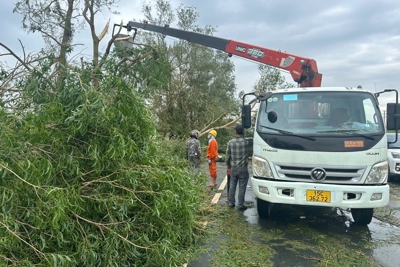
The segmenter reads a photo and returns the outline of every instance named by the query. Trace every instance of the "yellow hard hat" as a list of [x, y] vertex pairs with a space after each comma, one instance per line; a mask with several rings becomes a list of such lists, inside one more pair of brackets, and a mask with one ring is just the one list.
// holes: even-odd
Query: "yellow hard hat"
[[217, 136], [217, 132], [214, 130], [210, 130], [209, 133], [215, 137]]

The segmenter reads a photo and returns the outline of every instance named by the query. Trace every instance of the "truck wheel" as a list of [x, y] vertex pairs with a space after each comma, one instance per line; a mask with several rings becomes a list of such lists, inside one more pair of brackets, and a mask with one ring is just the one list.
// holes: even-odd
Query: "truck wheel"
[[271, 216], [272, 208], [272, 203], [262, 200], [258, 198], [257, 199], [257, 211], [260, 218], [267, 218]]
[[360, 209], [353, 209], [352, 207], [351, 212], [351, 213], [355, 223], [359, 225], [366, 225], [370, 223], [372, 219], [373, 215], [373, 210], [372, 208]]

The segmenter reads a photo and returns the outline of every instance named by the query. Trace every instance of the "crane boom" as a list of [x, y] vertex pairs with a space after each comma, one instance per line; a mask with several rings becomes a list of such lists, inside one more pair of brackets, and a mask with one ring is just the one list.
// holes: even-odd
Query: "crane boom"
[[169, 27], [169, 25], [161, 26], [149, 24], [146, 21], [142, 23], [131, 21], [124, 27], [129, 30], [133, 28], [146, 30], [181, 39], [208, 47], [224, 51], [230, 55], [234, 55], [271, 66], [288, 71], [291, 75], [294, 81], [298, 83], [302, 87], [321, 87], [322, 74], [318, 72], [317, 64], [315, 60], [283, 52], [232, 40], [225, 39], [213, 36], [203, 34]]

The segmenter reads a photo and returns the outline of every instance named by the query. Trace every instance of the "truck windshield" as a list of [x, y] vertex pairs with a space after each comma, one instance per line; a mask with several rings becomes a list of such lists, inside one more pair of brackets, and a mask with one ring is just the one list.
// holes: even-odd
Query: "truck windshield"
[[375, 99], [372, 94], [365, 92], [331, 91], [329, 92], [306, 92], [294, 92], [276, 93], [266, 101], [262, 101], [260, 104], [256, 128], [258, 132], [279, 134], [280, 132], [275, 130], [271, 130], [271, 128], [287, 131], [297, 135], [317, 136], [332, 135], [356, 135], [370, 139], [370, 135], [384, 132], [384, 127], [381, 114]]

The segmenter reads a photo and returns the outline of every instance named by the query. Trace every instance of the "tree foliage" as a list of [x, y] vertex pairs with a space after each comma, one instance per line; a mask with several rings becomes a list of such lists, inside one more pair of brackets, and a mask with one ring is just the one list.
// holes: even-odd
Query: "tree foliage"
[[273, 67], [266, 65], [259, 65], [259, 68], [260, 78], [256, 84], [254, 89], [258, 92], [267, 91], [272, 91], [277, 89], [286, 88], [291, 88], [295, 87], [295, 85], [291, 83], [286, 81], [285, 77], [282, 75], [282, 71], [274, 67]]
[[95, 89], [88, 84], [84, 84], [85, 76], [78, 80], [75, 74], [68, 75], [65, 87], [53, 92], [40, 83], [41, 77], [34, 75], [27, 80], [25, 86], [25, 96], [35, 103], [31, 112], [20, 114], [9, 114], [2, 109], [0, 128], [2, 144], [0, 148], [0, 189], [2, 210], [0, 224], [0, 256], [0, 265], [31, 266], [177, 266], [186, 260], [187, 255], [181, 248], [188, 248], [193, 244], [197, 231], [196, 217], [202, 201], [202, 187], [189, 178], [182, 160], [166, 151], [156, 137], [155, 124], [140, 95], [122, 79], [112, 75], [113, 65], [109, 65], [99, 88]]

